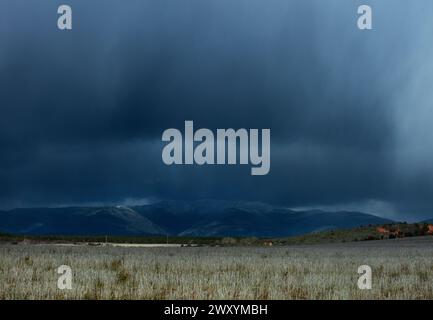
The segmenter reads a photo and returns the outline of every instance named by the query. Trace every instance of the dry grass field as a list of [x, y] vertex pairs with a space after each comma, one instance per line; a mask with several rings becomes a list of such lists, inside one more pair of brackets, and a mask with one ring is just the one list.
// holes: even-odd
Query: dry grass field
[[[208, 247], [156, 248], [71, 246], [8, 244], [0, 245], [0, 299], [7, 299], [433, 299], [433, 237], [325, 245], [270, 247]], [[357, 267], [365, 264], [370, 265], [373, 271], [372, 290], [359, 290], [357, 286]], [[61, 290], [57, 288], [57, 268], [61, 265], [69, 265], [73, 270], [72, 290]]]

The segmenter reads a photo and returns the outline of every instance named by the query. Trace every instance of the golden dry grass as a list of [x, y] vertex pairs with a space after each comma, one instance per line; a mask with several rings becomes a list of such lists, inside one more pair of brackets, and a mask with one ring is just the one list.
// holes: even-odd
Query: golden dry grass
[[[7, 299], [433, 299], [433, 246], [430, 240], [425, 242], [407, 241], [384, 241], [377, 243], [291, 247], [216, 247], [180, 248], [125, 248], [81, 246], [67, 247], [48, 245], [0, 245], [0, 299]], [[370, 265], [373, 270], [373, 290], [359, 290], [357, 286], [357, 267], [364, 264]], [[58, 290], [56, 267], [66, 264], [73, 269], [73, 290]]]

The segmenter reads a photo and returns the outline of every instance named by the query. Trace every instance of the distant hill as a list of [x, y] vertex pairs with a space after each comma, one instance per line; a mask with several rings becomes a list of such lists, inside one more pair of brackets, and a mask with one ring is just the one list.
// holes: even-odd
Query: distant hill
[[433, 234], [433, 225], [427, 223], [421, 222], [419, 223], [394, 223], [388, 224], [356, 227], [348, 229], [341, 229], [301, 235], [284, 238], [273, 239], [272, 242], [275, 245], [313, 244], [336, 243], [360, 241], [383, 240], [402, 238], [406, 238], [432, 236]]
[[329, 212], [317, 210], [297, 211], [258, 202], [246, 202], [207, 200], [198, 201], [163, 201], [149, 205], [128, 207], [121, 206], [103, 207], [30, 208], [18, 209], [7, 211], [0, 211], [0, 232], [35, 235], [101, 235], [124, 236], [168, 235], [177, 236], [225, 236], [284, 237], [335, 229], [350, 228], [365, 225], [387, 224], [393, 221], [372, 215], [358, 212]]
[[0, 212], [0, 231], [15, 234], [48, 235], [147, 235], [163, 234], [164, 232], [160, 227], [130, 208], [124, 207], [69, 207], [65, 208], [37, 208], [15, 209], [10, 211]]
[[181, 233], [182, 236], [197, 236], [201, 235], [212, 236], [245, 236], [268, 237], [280, 237], [290, 235], [297, 235], [335, 229], [348, 228], [364, 225], [389, 223], [390, 220], [367, 214], [355, 212], [335, 212], [313, 211], [301, 211], [299, 212], [286, 209], [274, 209], [268, 212], [254, 211], [250, 211], [239, 208], [228, 208], [218, 217], [214, 217], [208, 218]]

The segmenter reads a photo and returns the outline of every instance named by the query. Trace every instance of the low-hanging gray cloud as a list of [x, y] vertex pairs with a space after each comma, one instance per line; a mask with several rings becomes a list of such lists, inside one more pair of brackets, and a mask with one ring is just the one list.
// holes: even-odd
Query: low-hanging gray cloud
[[[30, 4], [26, 1], [3, 1], [0, 5], [0, 138], [0, 205], [4, 207], [69, 203], [113, 202], [127, 199], [156, 198], [185, 199], [208, 198], [257, 200], [297, 207], [340, 207], [345, 204], [383, 202], [398, 216], [413, 218], [433, 216], [432, 193], [433, 185], [431, 144], [433, 140], [428, 121], [431, 117], [431, 79], [433, 44], [431, 39], [433, 3], [421, 0], [407, 8], [405, 1], [367, 1], [373, 8], [374, 30], [361, 32], [356, 26], [358, 2], [339, 0], [277, 1], [242, 0], [178, 1], [68, 1], [73, 9], [73, 31], [62, 32], [56, 29], [58, 1]], [[193, 120], [196, 127], [217, 128], [271, 128], [271, 172], [265, 177], [251, 177], [247, 166], [167, 167], [161, 162], [161, 133], [169, 127], [182, 128], [185, 120]]]

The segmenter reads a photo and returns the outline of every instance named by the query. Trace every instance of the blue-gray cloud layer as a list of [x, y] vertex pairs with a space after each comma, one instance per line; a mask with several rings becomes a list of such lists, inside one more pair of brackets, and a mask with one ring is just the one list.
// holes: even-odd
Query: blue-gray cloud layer
[[[387, 204], [401, 216], [433, 216], [432, 120], [433, 28], [433, 3], [429, 0], [420, 0], [410, 4], [405, 1], [362, 1], [373, 6], [373, 31], [359, 31], [356, 26], [358, 1], [331, 0], [327, 1], [192, 0], [178, 1], [67, 1], [73, 8], [73, 31], [63, 32], [56, 29], [58, 0], [35, 3], [7, 0], [0, 3], [0, 204], [4, 207], [23, 205], [116, 201], [128, 198], [211, 198], [257, 200], [294, 206], [336, 206], [376, 201]], [[270, 128], [272, 133], [271, 172], [267, 177], [251, 177], [248, 166], [196, 167], [166, 167], [161, 160], [161, 133], [169, 127], [182, 128], [184, 120], [194, 120], [195, 126], [211, 128]]]

